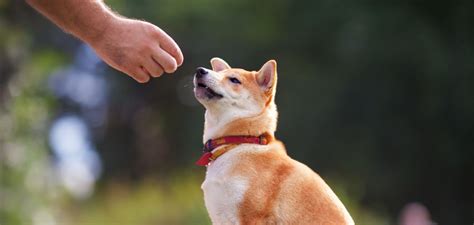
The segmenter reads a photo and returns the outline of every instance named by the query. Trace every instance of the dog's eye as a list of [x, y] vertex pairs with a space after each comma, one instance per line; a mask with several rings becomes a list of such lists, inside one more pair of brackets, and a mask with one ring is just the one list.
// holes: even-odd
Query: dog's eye
[[241, 84], [241, 83], [238, 79], [234, 77], [230, 77], [229, 80], [233, 83], [237, 84]]

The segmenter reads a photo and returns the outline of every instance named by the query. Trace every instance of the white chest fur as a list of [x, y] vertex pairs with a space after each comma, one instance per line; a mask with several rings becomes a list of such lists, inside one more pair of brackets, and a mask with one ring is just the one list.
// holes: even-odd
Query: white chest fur
[[245, 177], [231, 176], [231, 169], [234, 168], [234, 163], [238, 162], [239, 154], [244, 150], [242, 145], [223, 155], [217, 160], [211, 163], [207, 168], [206, 178], [201, 187], [204, 192], [204, 196], [205, 204], [211, 218], [213, 224], [224, 224], [222, 225], [231, 224], [240, 224], [238, 206], [242, 201], [245, 193], [248, 188], [248, 181]]

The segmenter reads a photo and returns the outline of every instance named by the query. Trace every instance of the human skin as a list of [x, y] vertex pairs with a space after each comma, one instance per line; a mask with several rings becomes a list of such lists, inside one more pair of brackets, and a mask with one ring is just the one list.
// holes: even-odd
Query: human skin
[[105, 62], [114, 68], [127, 74], [138, 82], [143, 83], [148, 82], [151, 77], [159, 77], [164, 73], [173, 73], [183, 62], [183, 55], [179, 47], [171, 37], [158, 27], [150, 23], [139, 20], [125, 18], [113, 12], [100, 0], [27, 0], [27, 3], [52, 21], [66, 32], [70, 33], [90, 45]]

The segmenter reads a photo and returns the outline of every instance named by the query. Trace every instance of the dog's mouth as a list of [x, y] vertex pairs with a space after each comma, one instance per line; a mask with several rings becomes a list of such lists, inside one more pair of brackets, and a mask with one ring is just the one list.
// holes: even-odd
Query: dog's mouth
[[199, 91], [204, 92], [201, 94], [204, 94], [207, 98], [211, 99], [216, 98], [221, 98], [224, 96], [216, 92], [212, 89], [203, 83], [199, 82], [198, 82], [196, 87], [196, 91], [199, 92]]

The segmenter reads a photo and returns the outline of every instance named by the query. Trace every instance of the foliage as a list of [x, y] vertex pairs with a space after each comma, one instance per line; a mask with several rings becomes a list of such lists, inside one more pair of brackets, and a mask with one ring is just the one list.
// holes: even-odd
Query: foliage
[[146, 180], [133, 185], [117, 182], [112, 182], [106, 185], [101, 191], [97, 192], [95, 197], [79, 204], [70, 207], [68, 211], [69, 215], [65, 216], [66, 220], [61, 223], [72, 225], [93, 224], [102, 224], [106, 225], [119, 224], [130, 225], [141, 224], [145, 225], [150, 224], [210, 224], [204, 204], [201, 191], [198, 187], [203, 177], [184, 173], [174, 175], [180, 179], [170, 178], [166, 181]]
[[[51, 116], [51, 110], [54, 106], [54, 100], [44, 89], [45, 75], [60, 64], [64, 63], [60, 56], [57, 52], [45, 51], [37, 51], [24, 61], [17, 61], [19, 70], [12, 80], [8, 84], [7, 89], [0, 108], [0, 195], [0, 224], [31, 224], [33, 220], [47, 220], [52, 217], [53, 203], [57, 201], [61, 194], [56, 184], [44, 134]], [[24, 50], [22, 46], [16, 50]]]

